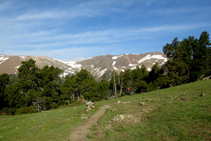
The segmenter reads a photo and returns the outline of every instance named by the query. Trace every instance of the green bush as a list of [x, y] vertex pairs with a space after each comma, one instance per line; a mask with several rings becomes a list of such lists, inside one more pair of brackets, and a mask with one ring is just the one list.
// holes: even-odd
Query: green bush
[[57, 103], [53, 102], [50, 104], [52, 109], [57, 109], [59, 107]]
[[17, 109], [15, 113], [16, 114], [21, 114], [34, 113], [39, 112], [35, 109], [32, 108], [34, 107], [22, 107], [18, 109]]
[[10, 108], [6, 107], [1, 110], [8, 115], [14, 115], [16, 110], [15, 108]]

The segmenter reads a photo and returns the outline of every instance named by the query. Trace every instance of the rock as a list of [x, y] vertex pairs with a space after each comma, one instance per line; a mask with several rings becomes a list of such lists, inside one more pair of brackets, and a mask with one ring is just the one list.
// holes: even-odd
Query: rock
[[93, 105], [95, 104], [91, 101], [89, 101], [85, 103], [87, 104], [85, 105]]
[[93, 102], [89, 101], [87, 102], [86, 103], [86, 107], [85, 112], [87, 112], [91, 110], [91, 109], [95, 109], [95, 104]]
[[81, 117], [81, 119], [87, 119], [89, 117]]
[[139, 102], [139, 106], [144, 106], [144, 102]]
[[112, 118], [111, 121], [112, 122], [116, 122], [126, 120], [131, 120], [135, 118], [131, 115], [123, 114], [119, 115], [118, 115]]
[[105, 129], [110, 129], [112, 127], [109, 123], [109, 125], [105, 126]]
[[124, 119], [124, 116], [122, 115], [118, 115], [114, 117], [114, 119], [113, 117], [111, 121], [119, 121]]
[[119, 115], [119, 119], [122, 120], [124, 120], [125, 119], [125, 115]]
[[147, 99], [146, 102], [150, 102], [151, 100], [152, 99]]
[[204, 96], [206, 95], [202, 93], [200, 96]]
[[89, 106], [93, 109], [95, 109], [95, 106], [93, 105]]
[[135, 118], [131, 115], [127, 115], [126, 118], [128, 119], [132, 119]]
[[119, 119], [117, 115], [116, 117], [112, 118], [111, 121], [119, 121]]
[[190, 100], [186, 97], [181, 98], [182, 101], [186, 101]]

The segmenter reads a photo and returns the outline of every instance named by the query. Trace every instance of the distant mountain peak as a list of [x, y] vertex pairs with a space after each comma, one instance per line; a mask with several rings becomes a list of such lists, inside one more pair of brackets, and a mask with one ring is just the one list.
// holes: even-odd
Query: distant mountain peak
[[163, 53], [159, 52], [147, 52], [149, 53], [139, 54], [132, 54], [110, 55], [105, 55], [97, 56], [83, 60], [77, 61], [66, 61], [55, 59], [49, 57], [43, 56], [20, 56], [4, 55], [0, 55], [0, 74], [3, 73], [15, 74], [22, 61], [26, 61], [30, 59], [31, 58], [35, 60], [36, 61], [36, 65], [41, 68], [46, 65], [58, 67], [64, 70], [64, 72], [63, 76], [70, 74], [74, 74], [82, 69], [87, 69], [98, 81], [102, 75], [106, 73], [109, 76], [112, 72], [114, 70], [118, 73], [125, 70], [126, 69], [134, 69], [138, 66], [140, 67], [144, 64], [146, 68], [149, 72], [150, 71], [153, 65], [157, 62], [160, 66], [164, 64], [167, 60], [166, 56]]

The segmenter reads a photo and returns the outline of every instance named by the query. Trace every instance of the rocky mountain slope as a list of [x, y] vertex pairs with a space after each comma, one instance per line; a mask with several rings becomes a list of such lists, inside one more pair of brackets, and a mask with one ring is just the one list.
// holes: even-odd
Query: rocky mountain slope
[[159, 52], [148, 52], [150, 53], [140, 54], [124, 54], [116, 56], [117, 55], [106, 55], [98, 56], [88, 59], [80, 61], [73, 61], [67, 62], [43, 56], [18, 56], [4, 55], [0, 55], [0, 74], [5, 73], [12, 74], [16, 74], [18, 69], [21, 64], [22, 61], [26, 61], [30, 59], [31, 58], [35, 60], [36, 61], [36, 65], [41, 68], [46, 65], [58, 67], [64, 70], [64, 72], [63, 76], [67, 75], [68, 74], [73, 74], [79, 71], [83, 68], [88, 70], [95, 78], [99, 80], [100, 77], [106, 72], [107, 76], [111, 75], [112, 71], [114, 70], [119, 73], [120, 72], [125, 70], [126, 69], [135, 69], [137, 65], [138, 66], [141, 67], [141, 65], [145, 65], [145, 66], [149, 72], [150, 71], [152, 67], [156, 62], [160, 65], [164, 64], [167, 60], [167, 59], [163, 53]]

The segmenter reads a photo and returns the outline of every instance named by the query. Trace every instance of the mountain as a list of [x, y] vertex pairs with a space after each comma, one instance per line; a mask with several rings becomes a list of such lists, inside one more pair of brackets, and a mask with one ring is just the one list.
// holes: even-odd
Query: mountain
[[163, 53], [159, 52], [147, 52], [149, 53], [139, 54], [133, 54], [111, 55], [106, 55], [98, 56], [80, 61], [70, 61], [68, 62], [43, 56], [18, 56], [4, 55], [0, 55], [0, 74], [5, 73], [12, 74], [16, 74], [18, 69], [21, 64], [22, 61], [26, 61], [30, 59], [31, 58], [35, 60], [38, 67], [41, 68], [46, 65], [53, 66], [61, 68], [64, 72], [63, 76], [67, 75], [68, 74], [74, 74], [82, 69], [86, 69], [94, 76], [96, 80], [99, 80], [101, 76], [102, 76], [105, 72], [108, 79], [114, 69], [118, 73], [125, 70], [126, 69], [135, 69], [137, 65], [138, 66], [141, 67], [141, 65], [145, 65], [145, 66], [149, 72], [150, 71], [153, 65], [157, 62], [160, 66], [166, 62], [167, 60], [166, 56]]

